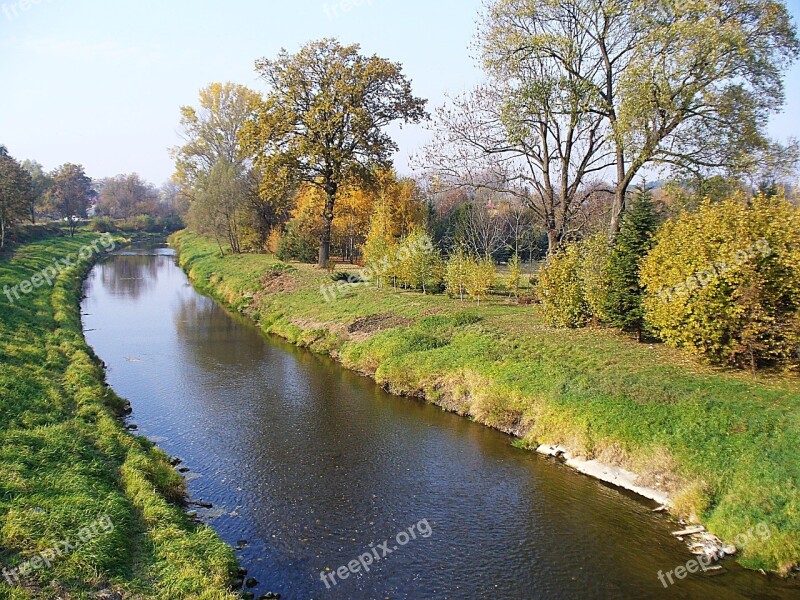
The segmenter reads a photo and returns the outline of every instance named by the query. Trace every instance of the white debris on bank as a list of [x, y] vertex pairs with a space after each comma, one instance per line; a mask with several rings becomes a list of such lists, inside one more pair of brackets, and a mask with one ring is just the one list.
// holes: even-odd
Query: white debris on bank
[[[661, 511], [667, 509], [671, 506], [670, 498], [663, 491], [653, 488], [635, 485], [639, 475], [621, 468], [608, 465], [596, 460], [589, 460], [572, 456], [566, 448], [555, 445], [541, 444], [536, 449], [537, 453], [560, 459], [567, 465], [582, 473], [618, 487], [628, 490], [644, 497], [658, 502], [660, 506], [654, 510]], [[735, 546], [726, 544], [716, 536], [706, 531], [704, 526], [692, 526], [672, 533], [681, 541], [686, 541], [691, 552], [696, 555], [704, 557], [710, 562], [715, 562], [729, 555], [735, 554], [737, 550]]]
[[670, 499], [664, 492], [657, 489], [638, 485], [634, 482], [639, 478], [637, 474], [618, 467], [608, 465], [597, 460], [590, 460], [574, 457], [564, 447], [542, 444], [535, 449], [538, 453], [562, 459], [567, 465], [582, 473], [613, 485], [630, 491], [666, 506], [670, 506]]

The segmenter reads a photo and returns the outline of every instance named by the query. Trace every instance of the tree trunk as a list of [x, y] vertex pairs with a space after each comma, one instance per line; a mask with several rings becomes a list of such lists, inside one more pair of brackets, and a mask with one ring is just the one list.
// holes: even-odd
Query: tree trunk
[[559, 238], [558, 231], [553, 228], [549, 228], [547, 233], [548, 241], [548, 256], [552, 256], [558, 248]]
[[6, 230], [6, 222], [4, 218], [0, 220], [0, 250], [4, 249]]
[[325, 209], [322, 215], [324, 220], [323, 230], [320, 243], [318, 267], [322, 269], [327, 267], [330, 257], [331, 237], [332, 223], [334, 216], [334, 212], [333, 214], [336, 192], [336, 187], [332, 185], [326, 188], [326, 202]]

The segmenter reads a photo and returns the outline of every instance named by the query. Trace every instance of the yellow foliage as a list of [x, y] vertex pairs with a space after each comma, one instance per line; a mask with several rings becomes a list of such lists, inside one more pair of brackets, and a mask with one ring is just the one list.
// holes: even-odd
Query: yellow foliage
[[640, 279], [646, 288], [644, 303], [647, 320], [664, 340], [672, 345], [685, 347], [712, 360], [756, 368], [761, 363], [788, 362], [797, 364], [797, 349], [800, 342], [800, 210], [781, 196], [771, 198], [761, 195], [750, 200], [738, 195], [717, 203], [706, 202], [695, 212], [683, 214], [663, 226], [655, 239], [655, 246], [643, 263]]

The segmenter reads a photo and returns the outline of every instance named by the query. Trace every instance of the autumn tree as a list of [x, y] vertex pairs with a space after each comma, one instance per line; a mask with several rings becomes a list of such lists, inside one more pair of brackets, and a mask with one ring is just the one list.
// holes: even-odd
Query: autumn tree
[[115, 218], [129, 218], [138, 214], [153, 214], [157, 212], [160, 196], [158, 189], [150, 183], [141, 178], [137, 173], [118, 175], [101, 181], [97, 207], [98, 214], [105, 215]]
[[403, 73], [400, 65], [376, 56], [362, 56], [358, 45], [343, 46], [333, 38], [307, 44], [295, 55], [283, 50], [276, 59], [261, 59], [256, 62], [256, 70], [268, 85], [267, 97], [244, 136], [249, 152], [255, 155], [257, 167], [271, 171], [286, 169], [298, 180], [317, 187], [324, 192], [323, 227], [320, 242], [318, 266], [325, 267], [330, 257], [331, 231], [340, 192], [347, 181], [365, 181], [375, 169], [388, 166], [390, 156], [398, 148], [383, 128], [395, 121], [418, 122], [425, 117], [425, 101], [412, 95], [410, 82]]
[[176, 166], [176, 179], [185, 186], [192, 187], [198, 186], [216, 164], [223, 162], [244, 172], [247, 156], [242, 147], [240, 137], [243, 126], [255, 113], [261, 101], [258, 93], [242, 85], [228, 82], [226, 83], [212, 83], [199, 91], [199, 107], [185, 106], [180, 107], [181, 117], [180, 122], [184, 144], [171, 150]]
[[87, 211], [91, 202], [96, 195], [92, 187], [92, 180], [85, 173], [81, 165], [66, 163], [57, 169], [52, 175], [52, 184], [47, 195], [47, 201], [50, 207], [54, 212], [68, 223], [70, 235], [74, 235], [79, 220], [86, 217]]
[[32, 193], [32, 186], [30, 174], [12, 157], [8, 153], [4, 146], [0, 146], [0, 249], [4, 248], [7, 232], [12, 225], [22, 220], [27, 214], [29, 204]]
[[247, 191], [247, 184], [237, 165], [222, 160], [212, 167], [208, 175], [203, 178], [201, 186], [189, 210], [189, 221], [195, 231], [212, 236], [216, 239], [220, 252], [224, 256], [224, 250], [221, 241], [225, 240], [234, 254], [242, 251], [240, 240], [242, 215], [242, 208]]

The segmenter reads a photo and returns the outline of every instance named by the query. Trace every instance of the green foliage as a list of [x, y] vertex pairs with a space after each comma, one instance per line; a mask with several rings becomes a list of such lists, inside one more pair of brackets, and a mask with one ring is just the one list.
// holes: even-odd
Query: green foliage
[[107, 216], [99, 216], [92, 219], [91, 223], [91, 227], [93, 231], [100, 233], [112, 233], [118, 230], [112, 218]]
[[760, 195], [748, 201], [738, 196], [714, 204], [706, 203], [697, 212], [683, 214], [664, 225], [655, 238], [655, 246], [642, 265], [641, 278], [646, 290], [644, 304], [647, 320], [661, 337], [672, 345], [684, 347], [713, 361], [754, 368], [760, 365], [779, 363], [798, 364], [797, 351], [800, 335], [800, 210], [781, 196], [770, 198]]
[[551, 256], [539, 272], [536, 287], [536, 292], [542, 303], [543, 316], [548, 323], [556, 326], [573, 328], [585, 325], [591, 316], [590, 309], [585, 297], [584, 287], [580, 276], [582, 264], [582, 258], [580, 248], [577, 244], [570, 244], [560, 251]]
[[609, 284], [605, 317], [610, 324], [623, 330], [637, 332], [640, 337], [645, 327], [642, 300], [643, 289], [639, 281], [640, 262], [652, 248], [652, 239], [656, 229], [656, 217], [651, 193], [643, 188], [637, 190], [625, 215], [611, 253], [609, 269]]
[[315, 238], [309, 234], [305, 229], [294, 222], [290, 222], [287, 226], [286, 230], [279, 243], [276, 255], [281, 261], [295, 261], [307, 263], [313, 263], [317, 257], [317, 250], [315, 244]]
[[398, 250], [398, 262], [396, 270], [400, 282], [407, 287], [415, 289], [420, 289], [425, 293], [430, 290], [436, 290], [440, 287], [442, 279], [442, 262], [439, 252], [434, 246], [431, 236], [422, 227], [416, 227], [403, 239]]
[[518, 253], [514, 253], [508, 263], [509, 270], [508, 285], [511, 295], [518, 298], [523, 274], [522, 262]]
[[582, 289], [589, 312], [594, 319], [601, 323], [607, 323], [609, 319], [607, 309], [609, 302], [609, 293], [611, 289], [611, 276], [610, 272], [611, 260], [611, 246], [605, 233], [598, 233], [581, 241], [580, 250], [582, 258], [579, 268], [579, 275], [582, 285]]
[[465, 293], [467, 292], [470, 258], [461, 248], [457, 248], [450, 256], [447, 261], [445, 267], [444, 279], [447, 292], [451, 297], [456, 297], [463, 301]]
[[468, 294], [473, 299], [480, 305], [481, 300], [486, 298], [491, 291], [496, 281], [496, 271], [494, 263], [491, 257], [478, 258], [469, 256], [466, 265], [467, 269], [465, 283], [465, 287]]

